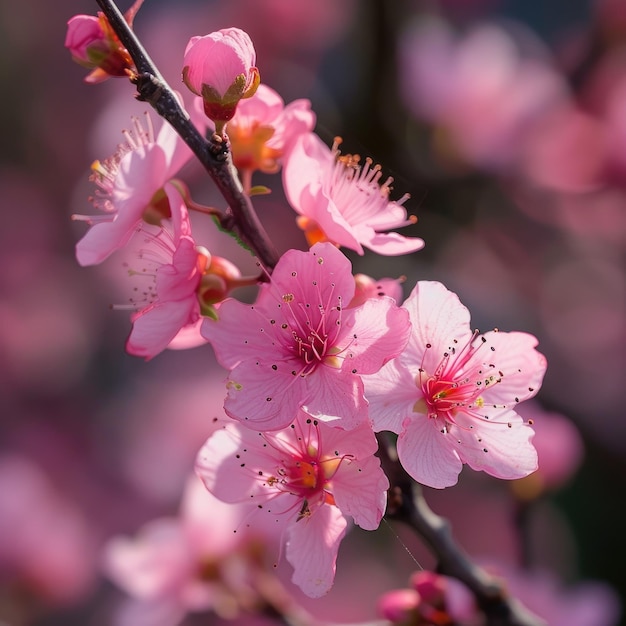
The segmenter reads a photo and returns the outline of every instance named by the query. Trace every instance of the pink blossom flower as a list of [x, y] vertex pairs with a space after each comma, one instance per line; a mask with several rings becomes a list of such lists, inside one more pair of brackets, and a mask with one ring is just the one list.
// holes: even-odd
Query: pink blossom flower
[[311, 132], [315, 124], [316, 117], [310, 108], [310, 101], [305, 99], [296, 100], [285, 106], [284, 101], [277, 92], [264, 84], [260, 84], [255, 94], [248, 99], [241, 101], [233, 118], [228, 122], [227, 129], [235, 166], [241, 171], [250, 171], [259, 170], [265, 173], [276, 173], [279, 169], [281, 159], [299, 135]]
[[197, 95], [202, 96], [206, 115], [216, 123], [216, 132], [221, 134], [224, 122], [230, 120], [234, 114], [240, 99], [252, 97], [260, 82], [259, 73], [256, 67], [256, 52], [248, 34], [237, 28], [226, 28], [202, 37], [198, 36], [191, 38], [186, 47], [183, 64], [183, 80], [189, 89]]
[[133, 128], [123, 133], [127, 141], [118, 146], [117, 153], [103, 162], [95, 161], [92, 167], [93, 173], [91, 178], [99, 188], [91, 202], [105, 213], [99, 216], [74, 215], [73, 219], [86, 221], [91, 227], [76, 246], [77, 261], [83, 266], [101, 263], [111, 254], [125, 245], [142, 222], [157, 223], [162, 219], [170, 216], [170, 209], [167, 204], [165, 195], [162, 190], [166, 182], [171, 179], [191, 156], [191, 151], [168, 123], [164, 123], [155, 139], [149, 115], [146, 115], [146, 127], [137, 119], [133, 119]]
[[[123, 46], [103, 13], [99, 12], [97, 16], [87, 15], [77, 15], [68, 20], [65, 47], [69, 50], [73, 60], [84, 67], [93, 70], [84, 80], [89, 83], [96, 83], [101, 82], [113, 76], [122, 77], [128, 77], [128, 72], [134, 68], [134, 64], [128, 52]], [[126, 21], [132, 27], [134, 17], [142, 4], [144, 0], [137, 0], [125, 14]]]
[[150, 359], [170, 345], [184, 329], [193, 333], [200, 339], [199, 324], [201, 317], [201, 306], [199, 295], [202, 277], [210, 263], [211, 256], [206, 249], [199, 249], [191, 235], [191, 228], [184, 201], [174, 185], [167, 183], [164, 188], [172, 216], [172, 220], [164, 220], [161, 227], [145, 225], [136, 235], [141, 242], [139, 257], [142, 269], [136, 270], [130, 267], [129, 274], [148, 280], [148, 284], [136, 289], [144, 300], [131, 302], [131, 306], [139, 308], [132, 316], [133, 327], [125, 347], [129, 353]]
[[537, 338], [527, 333], [491, 331], [482, 335], [471, 331], [469, 314], [456, 295], [437, 282], [419, 281], [403, 305], [412, 321], [412, 333], [405, 351], [374, 375], [364, 377], [366, 396], [370, 403], [370, 415], [376, 431], [389, 430], [399, 434], [397, 445], [399, 458], [406, 471], [418, 482], [438, 489], [455, 484], [464, 463], [502, 479], [522, 478], [537, 469], [537, 452], [530, 442], [534, 432], [513, 409], [516, 404], [535, 395], [541, 384], [546, 366], [545, 357], [535, 350]]
[[[103, 568], [108, 577], [130, 596], [130, 601], [123, 606], [117, 621], [117, 626], [148, 623], [163, 626], [173, 626], [181, 622], [187, 613], [212, 609], [218, 613], [228, 613], [237, 609], [237, 591], [247, 590], [251, 560], [258, 551], [257, 539], [242, 523], [242, 507], [225, 504], [213, 496], [195, 475], [187, 481], [178, 517], [157, 518], [141, 528], [135, 537], [115, 536], [105, 545], [103, 553]], [[241, 529], [237, 534], [232, 529]]]
[[343, 427], [352, 428], [368, 417], [360, 374], [376, 372], [387, 361], [400, 353], [406, 343], [410, 329], [407, 315], [388, 298], [372, 299], [357, 307], [347, 308], [356, 290], [349, 260], [331, 244], [316, 244], [309, 252], [289, 250], [279, 260], [269, 284], [262, 284], [256, 303], [252, 306], [230, 299], [221, 303], [218, 321], [205, 320], [201, 332], [212, 343], [219, 363], [231, 371], [228, 380], [228, 393], [224, 407], [228, 414], [253, 428], [269, 430], [287, 427], [299, 407], [323, 421], [340, 421]]
[[397, 201], [389, 201], [392, 178], [380, 183], [381, 173], [380, 166], [374, 165], [369, 157], [362, 165], [358, 155], [340, 155], [337, 139], [331, 151], [313, 132], [298, 137], [284, 163], [283, 170], [283, 184], [288, 201], [299, 215], [298, 224], [304, 231], [310, 246], [319, 241], [328, 241], [353, 250], [363, 256], [363, 245], [379, 254], [388, 255], [406, 254], [421, 249], [424, 244], [422, 239], [404, 237], [395, 233], [385, 233], [379, 232], [412, 224], [416, 221], [415, 217], [408, 218], [403, 203], [410, 197], [406, 195]]
[[286, 532], [286, 559], [294, 568], [292, 581], [311, 597], [323, 596], [333, 585], [338, 547], [346, 531], [349, 516], [363, 529], [372, 530], [378, 527], [385, 508], [388, 483], [376, 456], [377, 442], [369, 424], [364, 423], [350, 431], [332, 427], [311, 418], [299, 410], [296, 418], [289, 428], [276, 432], [258, 433], [234, 423], [225, 423], [223, 429], [214, 432], [200, 451], [195, 468], [210, 492], [225, 502], [247, 503], [252, 510], [247, 522], [254, 528], [255, 523], [268, 524], [262, 520], [270, 518], [279, 536]]

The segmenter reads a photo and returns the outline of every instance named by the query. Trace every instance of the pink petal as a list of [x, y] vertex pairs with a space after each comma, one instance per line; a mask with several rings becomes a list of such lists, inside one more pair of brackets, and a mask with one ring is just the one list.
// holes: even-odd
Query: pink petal
[[373, 236], [361, 240], [364, 246], [379, 254], [389, 256], [394, 256], [412, 253], [423, 248], [425, 246], [423, 239], [419, 238], [406, 237], [394, 232], [388, 233], [373, 232]]
[[416, 401], [422, 397], [421, 390], [416, 387], [414, 378], [408, 369], [402, 365], [400, 359], [394, 359], [385, 365], [380, 371], [373, 375], [363, 377], [366, 398], [369, 403], [369, 415], [376, 432], [387, 430], [398, 434], [402, 431], [404, 419], [413, 415], [413, 407]]
[[263, 479], [259, 477], [258, 471], [277, 466], [276, 453], [270, 446], [262, 447], [263, 441], [257, 432], [243, 428], [233, 423], [225, 423], [224, 427], [212, 433], [199, 452], [196, 459], [196, 472], [213, 495], [224, 502], [233, 503], [242, 502], [253, 503], [266, 501], [267, 493]]
[[194, 240], [189, 237], [183, 237], [179, 242], [173, 256], [172, 263], [160, 266], [157, 270], [156, 277], [156, 287], [159, 300], [164, 301], [185, 300], [190, 298], [194, 299], [201, 277], [197, 268], [198, 256]]
[[316, 221], [328, 239], [335, 244], [354, 250], [360, 255], [365, 254], [356, 230], [344, 217], [332, 199], [328, 197], [321, 187], [313, 184], [302, 191], [300, 205], [300, 213]]
[[218, 361], [224, 368], [231, 369], [244, 360], [251, 358], [257, 358], [267, 353], [268, 349], [268, 338], [258, 330], [268, 323], [264, 316], [257, 313], [256, 308], [230, 298], [220, 304], [218, 321], [206, 317], [202, 327], [202, 334], [211, 343]]
[[[366, 530], [374, 530], [378, 527], [385, 511], [389, 483], [381, 468], [379, 458], [372, 456], [342, 463], [333, 478], [333, 493], [337, 505], [343, 514], [349, 514], [359, 526]], [[368, 425], [367, 430], [372, 434]]]
[[439, 489], [454, 485], [458, 480], [458, 476], [462, 469], [462, 463], [454, 447], [456, 440], [454, 435], [450, 433], [441, 433], [426, 416], [417, 416], [413, 419], [406, 419], [405, 428], [398, 438], [397, 449], [400, 462], [406, 471], [418, 482], [424, 485]]
[[159, 302], [140, 312], [133, 320], [133, 326], [126, 345], [126, 350], [131, 354], [149, 359], [163, 351], [176, 336], [182, 327], [189, 323], [191, 314], [197, 302], [192, 299], [181, 301]]
[[295, 140], [290, 151], [283, 162], [283, 184], [286, 196], [290, 205], [300, 214], [304, 214], [301, 209], [302, 195], [303, 191], [312, 184], [316, 184], [318, 189], [324, 168], [332, 166], [333, 159], [331, 151], [315, 133], [307, 133]]
[[509, 405], [533, 397], [541, 386], [547, 365], [545, 357], [534, 348], [538, 343], [535, 336], [521, 332], [498, 332], [492, 331], [484, 334], [486, 344], [495, 349], [494, 357], [495, 370], [504, 374], [498, 383], [487, 388], [483, 396], [486, 405], [491, 404], [505, 404]]
[[537, 453], [531, 442], [534, 432], [514, 411], [504, 411], [477, 425], [474, 419], [474, 429], [452, 427], [450, 435], [462, 442], [455, 446], [461, 459], [475, 470], [482, 471], [501, 479], [514, 479], [526, 476], [537, 470]]
[[[287, 427], [293, 420], [303, 400], [304, 379], [291, 373], [293, 368], [289, 364], [261, 362], [253, 359], [242, 362], [234, 368], [229, 377], [228, 395], [223, 406], [227, 414], [250, 428], [265, 430], [274, 430]], [[278, 367], [275, 371], [272, 366]]]
[[326, 594], [332, 586], [334, 579], [336, 567], [336, 559], [340, 543], [346, 533], [347, 521], [336, 506], [323, 505], [310, 516], [301, 519], [290, 526], [288, 532], [288, 541], [286, 547], [286, 558], [294, 569], [292, 581], [301, 588], [304, 593], [310, 597], [317, 598]]
[[134, 596], [144, 598], [156, 598], [171, 590], [173, 583], [188, 576], [192, 567], [192, 559], [188, 551], [184, 531], [179, 521], [175, 519], [159, 519], [148, 524], [142, 528], [136, 539], [124, 537], [115, 537], [106, 544], [104, 551], [104, 568], [110, 578], [128, 593]]
[[333, 245], [329, 243], [318, 243], [311, 247], [310, 252], [304, 252], [297, 250], [289, 250], [283, 254], [272, 275], [272, 284], [278, 294], [293, 294], [295, 301], [303, 304], [308, 303], [316, 306], [320, 303], [325, 306], [336, 301], [337, 296], [341, 296], [343, 305], [347, 306], [355, 293], [355, 285], [350, 261]]
[[[471, 338], [470, 321], [470, 312], [460, 301], [457, 295], [447, 289], [441, 283], [432, 281], [419, 281], [403, 305], [408, 311], [413, 329], [403, 361], [422, 367], [428, 373], [434, 372], [445, 351], [449, 350], [455, 338], [461, 346]], [[429, 343], [433, 348], [426, 348]]]
[[302, 408], [312, 416], [326, 422], [335, 422], [346, 430], [351, 430], [368, 418], [368, 408], [363, 391], [363, 385], [361, 377], [326, 366], [319, 366], [314, 373], [305, 378], [307, 391], [303, 399]]
[[[360, 306], [354, 309], [354, 321], [342, 327], [342, 335], [346, 335], [349, 342], [348, 352], [353, 356], [346, 358], [343, 368], [356, 369], [359, 374], [371, 374], [376, 372], [388, 361], [399, 355], [407, 344], [411, 330], [411, 326], [406, 310], [397, 307], [391, 299], [369, 299]], [[338, 341], [343, 344], [347, 340]]]

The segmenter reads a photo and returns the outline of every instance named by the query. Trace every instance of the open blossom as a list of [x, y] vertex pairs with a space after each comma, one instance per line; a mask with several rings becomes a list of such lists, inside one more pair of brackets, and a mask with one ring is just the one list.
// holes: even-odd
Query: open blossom
[[265, 528], [270, 520], [277, 536], [284, 536], [286, 540], [285, 556], [294, 569], [292, 580], [310, 597], [323, 596], [333, 585], [338, 548], [347, 528], [349, 515], [362, 529], [373, 530], [378, 527], [386, 506], [386, 491], [389, 485], [376, 456], [377, 442], [369, 424], [363, 424], [350, 431], [332, 427], [310, 417], [302, 411], [298, 411], [295, 421], [286, 430], [259, 433], [231, 422], [225, 423], [223, 429], [214, 432], [197, 455], [196, 470], [209, 490], [224, 502], [245, 503], [252, 509], [247, 522], [253, 529], [257, 523]]
[[403, 304], [411, 319], [412, 333], [404, 352], [374, 375], [364, 377], [366, 396], [370, 403], [370, 416], [377, 431], [388, 430], [399, 434], [397, 445], [399, 459], [406, 471], [418, 482], [436, 488], [443, 488], [456, 483], [463, 464], [503, 479], [522, 478], [537, 469], [537, 453], [531, 442], [533, 431], [514, 410], [516, 404], [535, 395], [541, 385], [547, 361], [535, 348], [537, 341], [534, 336], [520, 332], [499, 332], [495, 330], [482, 335], [471, 331], [469, 314], [456, 295], [437, 282], [420, 281]]
[[308, 413], [325, 421], [340, 421], [342, 428], [352, 428], [367, 417], [367, 403], [364, 398], [361, 374], [373, 374], [387, 361], [400, 353], [405, 345], [410, 331], [407, 314], [389, 298], [371, 299], [357, 307], [347, 308], [356, 290], [349, 260], [331, 243], [316, 244], [309, 252], [289, 250], [280, 258], [269, 283], [261, 286], [256, 303], [252, 306], [228, 298], [220, 305], [218, 321], [206, 319], [201, 332], [212, 344], [220, 364], [231, 371], [228, 380], [228, 393], [224, 407], [227, 413], [252, 428], [269, 430], [287, 427], [299, 407], [303, 407]]
[[251, 97], [260, 83], [259, 73], [256, 67], [256, 52], [248, 34], [237, 28], [227, 28], [202, 36], [191, 37], [186, 47], [183, 64], [183, 81], [192, 92], [202, 97], [206, 115], [216, 123], [216, 132], [221, 133], [224, 123], [232, 118], [241, 99]]
[[[197, 476], [191, 476], [187, 482], [178, 516], [156, 519], [144, 525], [134, 537], [114, 536], [105, 545], [103, 553], [103, 567], [106, 575], [130, 597], [117, 616], [116, 626], [132, 626], [136, 624], [157, 624], [161, 626], [174, 626], [182, 621], [187, 613], [211, 610], [227, 614], [238, 608], [237, 592], [244, 590], [249, 595], [249, 582], [246, 576], [258, 556], [260, 533], [254, 534], [243, 525], [243, 507], [225, 504], [209, 493]], [[232, 529], [241, 529], [237, 534]]]
[[136, 236], [140, 241], [138, 268], [129, 267], [129, 273], [148, 284], [136, 289], [143, 299], [142, 303], [134, 300], [131, 304], [139, 309], [132, 316], [133, 327], [127, 342], [126, 349], [130, 354], [151, 358], [169, 346], [182, 329], [192, 330], [200, 340], [199, 327], [201, 312], [199, 293], [203, 275], [210, 263], [211, 257], [207, 250], [198, 248], [191, 234], [191, 227], [184, 202], [174, 185], [167, 183], [164, 188], [172, 216], [172, 220], [163, 220], [161, 227], [147, 225], [138, 231]]
[[104, 213], [97, 216], [74, 215], [73, 219], [86, 221], [91, 227], [76, 246], [77, 261], [83, 266], [101, 263], [111, 254], [125, 245], [142, 222], [155, 223], [171, 215], [163, 189], [166, 182], [173, 177], [191, 156], [191, 151], [169, 124], [164, 122], [156, 138], [149, 118], [146, 114], [146, 127], [135, 117], [132, 129], [124, 132], [126, 141], [118, 146], [117, 152], [103, 162], [95, 161], [92, 165], [93, 174], [91, 178], [99, 188], [92, 200], [93, 204]]
[[251, 171], [258, 170], [265, 173], [274, 173], [279, 170], [281, 158], [289, 149], [298, 136], [312, 131], [317, 117], [310, 107], [310, 100], [298, 99], [286, 105], [278, 93], [265, 84], [260, 84], [255, 94], [251, 97], [240, 102], [233, 118], [228, 122], [227, 130], [235, 166], [241, 171]]
[[389, 201], [392, 178], [380, 183], [382, 174], [379, 165], [373, 165], [369, 158], [362, 164], [358, 155], [340, 155], [337, 140], [331, 151], [315, 133], [309, 133], [297, 138], [283, 166], [283, 184], [288, 201], [299, 215], [298, 224], [305, 232], [309, 245], [322, 241], [327, 241], [354, 250], [360, 255], [364, 254], [363, 246], [383, 255], [402, 255], [421, 249], [424, 244], [422, 239], [405, 237], [398, 234], [381, 232], [413, 224], [417, 220], [413, 216], [407, 219], [407, 213], [402, 205], [408, 198], [408, 194], [396, 201]]

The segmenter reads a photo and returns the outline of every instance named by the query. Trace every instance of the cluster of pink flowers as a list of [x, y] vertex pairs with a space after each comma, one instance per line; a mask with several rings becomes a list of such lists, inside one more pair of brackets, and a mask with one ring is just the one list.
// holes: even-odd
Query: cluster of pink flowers
[[[182, 75], [209, 120], [196, 122], [228, 140], [244, 191], [253, 196], [252, 173], [281, 173], [284, 191], [311, 248], [286, 251], [266, 276], [246, 278], [228, 261], [215, 256], [196, 240], [189, 211], [213, 212], [192, 202], [186, 185], [176, 178], [192, 152], [166, 123], [155, 135], [150, 122], [135, 121], [115, 155], [92, 166], [96, 192], [92, 201], [103, 215], [83, 217], [90, 227], [76, 247], [80, 265], [96, 265], [123, 248], [135, 255], [127, 264], [131, 278], [140, 284], [130, 298], [132, 329], [126, 345], [129, 353], [149, 359], [168, 348], [209, 343], [227, 374], [223, 421], [199, 452], [195, 469], [213, 497], [237, 507], [238, 514], [224, 517], [222, 529], [268, 528], [285, 542], [284, 556], [293, 568], [293, 582], [312, 598], [323, 595], [332, 587], [340, 543], [352, 521], [365, 530], [376, 530], [384, 514], [389, 483], [378, 458], [377, 432], [396, 432], [398, 457], [406, 472], [420, 483], [440, 489], [455, 484], [464, 464], [502, 479], [519, 479], [538, 469], [532, 429], [515, 410], [517, 404], [537, 394], [547, 365], [534, 336], [522, 332], [472, 331], [468, 309], [440, 283], [419, 281], [402, 305], [402, 280], [355, 275], [342, 247], [364, 256], [365, 248], [382, 255], [406, 255], [423, 248], [423, 239], [386, 231], [415, 224], [404, 207], [409, 195], [391, 201], [391, 181], [372, 160], [338, 152], [339, 139], [329, 148], [313, 131], [315, 116], [305, 99], [285, 105], [279, 95], [260, 81], [254, 48], [247, 34], [233, 27], [188, 42]], [[180, 522], [161, 521], [143, 530], [137, 544], [118, 540], [108, 548], [109, 574], [133, 595], [151, 599], [167, 588], [168, 605], [175, 614], [214, 602], [206, 589], [198, 593], [198, 559], [219, 559], [226, 546], [198, 535], [185, 514]], [[259, 282], [257, 297], [252, 305], [229, 296], [233, 288]], [[142, 577], [145, 561], [160, 561], [153, 578]], [[74, 58], [80, 57], [86, 42], [67, 39]], [[176, 573], [153, 554], [162, 548], [176, 566]]]

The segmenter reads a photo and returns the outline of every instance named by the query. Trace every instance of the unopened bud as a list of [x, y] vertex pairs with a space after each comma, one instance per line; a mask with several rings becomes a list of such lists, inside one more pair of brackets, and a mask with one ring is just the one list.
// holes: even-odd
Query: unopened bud
[[227, 28], [202, 37], [197, 36], [190, 39], [186, 49], [183, 64], [183, 80], [190, 90], [203, 98], [205, 114], [215, 123], [216, 132], [222, 136], [225, 124], [234, 116], [238, 102], [242, 99], [252, 97], [261, 81], [256, 65], [256, 54], [250, 37], [242, 30], [235, 28]]

